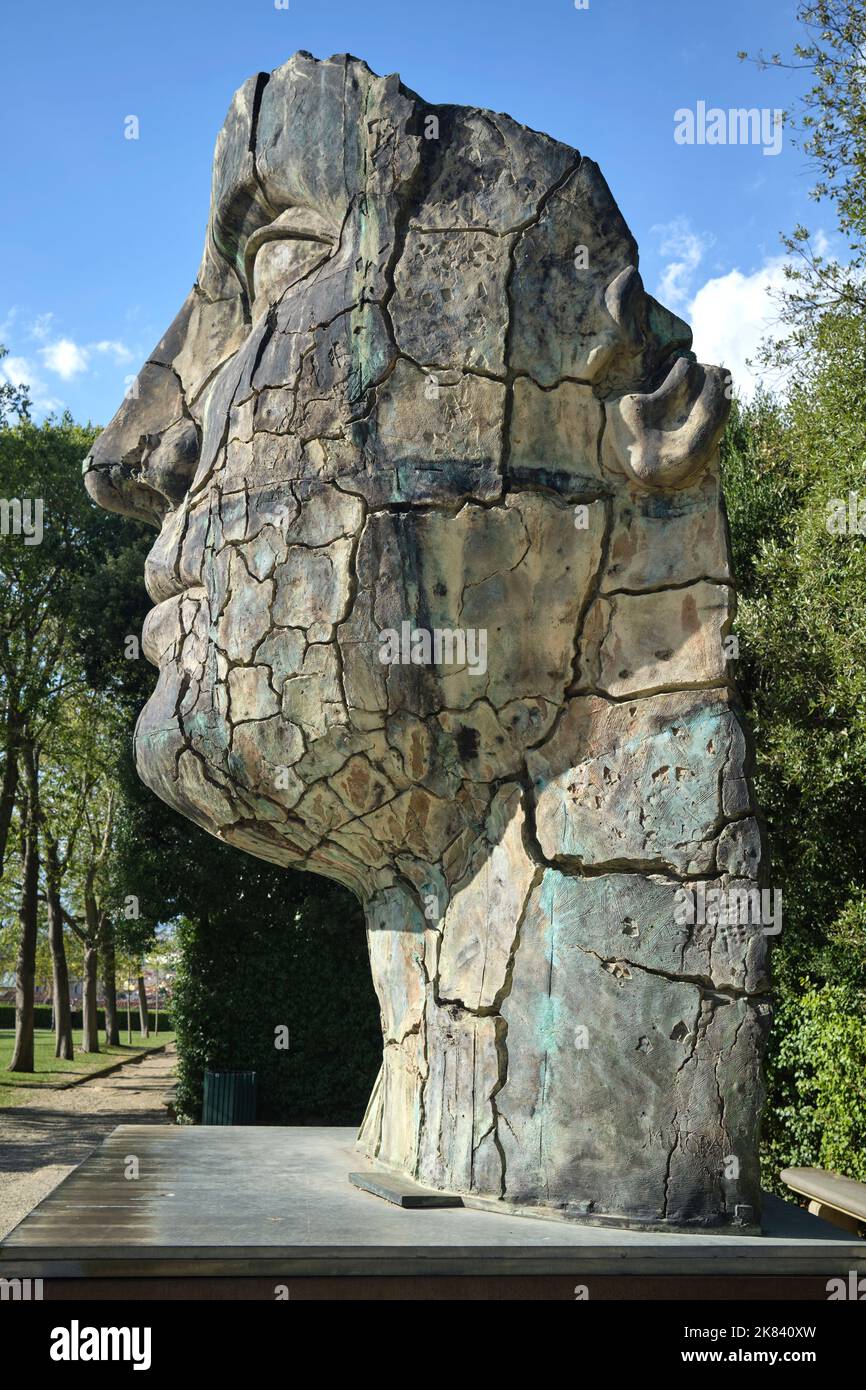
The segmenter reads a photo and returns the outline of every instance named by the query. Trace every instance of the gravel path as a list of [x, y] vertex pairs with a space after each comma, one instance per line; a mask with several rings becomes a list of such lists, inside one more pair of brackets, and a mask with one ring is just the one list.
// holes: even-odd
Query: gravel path
[[173, 1083], [175, 1047], [170, 1043], [164, 1053], [148, 1054], [140, 1061], [128, 1061], [117, 1071], [64, 1090], [34, 1092], [25, 1104], [0, 1111], [0, 1240], [119, 1124], [133, 1123], [167, 1124], [166, 1106]]

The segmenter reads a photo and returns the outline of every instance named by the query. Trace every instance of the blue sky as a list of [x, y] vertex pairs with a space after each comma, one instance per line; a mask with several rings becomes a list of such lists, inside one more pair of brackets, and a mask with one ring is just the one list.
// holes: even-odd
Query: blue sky
[[[580, 11], [572, 0], [363, 0], [289, 0], [285, 10], [270, 0], [43, 0], [37, 5], [18, 2], [6, 12], [4, 53], [0, 57], [0, 103], [7, 154], [0, 209], [0, 240], [6, 273], [0, 285], [0, 339], [10, 349], [13, 376], [30, 380], [39, 409], [68, 407], [78, 420], [106, 424], [122, 398], [124, 387], [172, 318], [195, 276], [206, 223], [213, 144], [233, 92], [249, 74], [277, 66], [299, 48], [321, 57], [348, 50], [380, 73], [396, 72], [427, 100], [489, 106], [569, 143], [598, 161], [641, 247], [641, 268], [647, 287], [695, 324], [695, 346], [703, 360], [723, 362], [748, 390], [743, 362], [773, 315], [765, 290], [781, 277], [779, 232], [801, 220], [833, 237], [828, 213], [809, 202], [810, 172], [786, 133], [781, 153], [766, 156], [759, 145], [680, 145], [673, 140], [677, 108], [789, 107], [804, 86], [803, 76], [738, 62], [738, 50], [789, 53], [799, 37], [794, 0], [729, 0], [724, 5], [688, 0], [592, 0]], [[139, 140], [124, 139], [124, 119], [139, 117]]]

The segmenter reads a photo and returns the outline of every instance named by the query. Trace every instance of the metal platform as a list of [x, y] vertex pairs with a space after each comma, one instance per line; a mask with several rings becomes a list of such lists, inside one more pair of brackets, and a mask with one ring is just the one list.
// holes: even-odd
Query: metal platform
[[349, 1174], [363, 1166], [353, 1145], [355, 1130], [337, 1128], [191, 1127], [122, 1125], [0, 1243], [0, 1277], [43, 1279], [46, 1298], [438, 1298], [576, 1298], [584, 1286], [593, 1298], [826, 1298], [827, 1279], [866, 1274], [866, 1244], [789, 1204], [768, 1196], [762, 1236], [656, 1234], [591, 1227], [464, 1207], [419, 1209], [396, 1206], [350, 1183]]

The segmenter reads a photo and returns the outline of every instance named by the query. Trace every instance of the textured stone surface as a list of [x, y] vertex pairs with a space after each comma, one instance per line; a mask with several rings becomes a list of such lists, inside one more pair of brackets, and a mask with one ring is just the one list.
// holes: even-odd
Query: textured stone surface
[[617, 593], [598, 597], [587, 616], [580, 671], [590, 686], [615, 697], [651, 692], [666, 687], [684, 688], [690, 685], [719, 685], [726, 679], [726, 660], [723, 644], [731, 619], [731, 591], [728, 587], [701, 582], [679, 588], [639, 594]]
[[[680, 959], [670, 960], [666, 942], [643, 944], [644, 965], [634, 960], [630, 935], [610, 940], [604, 910], [612, 904], [638, 914], [627, 923], [649, 937], [653, 925], [610, 880], [567, 879], [551, 869], [534, 895], [523, 926], [511, 993], [503, 1007], [510, 1070], [496, 1100], [510, 1199], [534, 1205], [539, 1201], [587, 1215], [627, 1211], [635, 1221], [684, 1223], [709, 1221], [743, 1189], [757, 1187], [756, 1114], [747, 1100], [760, 1091], [758, 1056], [766, 1006], [746, 996], [722, 992], [708, 978], [690, 979]], [[725, 1158], [739, 1156], [737, 1181], [725, 1180]]]
[[570, 701], [553, 736], [526, 759], [534, 784], [538, 840], [546, 859], [572, 858], [584, 866], [627, 864], [656, 867], [685, 876], [714, 872], [717, 839], [725, 822], [750, 810], [749, 789], [746, 780], [746, 745], [740, 722], [721, 692], [662, 694], [625, 703], [614, 703], [599, 697], [578, 697]]
[[756, 1136], [767, 987], [767, 936], [706, 915], [682, 921], [681, 894], [747, 893], [762, 883], [761, 840], [726, 645], [734, 604], [715, 450], [730, 395], [722, 371], [694, 362], [689, 327], [644, 292], [634, 241], [597, 166], [577, 151], [502, 116], [468, 107], [436, 107], [356, 59], [297, 56], [239, 89], [217, 142], [205, 252], [195, 286], [84, 467], [95, 500], [160, 528], [145, 571], [153, 608], [143, 646], [160, 675], [136, 730], [140, 776], [167, 802], [223, 840], [271, 862], [336, 878], [362, 899], [383, 1032], [383, 1063], [359, 1137], [368, 1155], [429, 1185], [594, 1221], [698, 1227], [755, 1225], [758, 1202]]
[[526, 898], [537, 871], [522, 841], [525, 823], [519, 786], [504, 787], [494, 800], [483, 839], [475, 845], [465, 881], [454, 885], [452, 900], [444, 918], [438, 977], [440, 998], [478, 1013], [494, 1010], [504, 994], [515, 943], [502, 925], [511, 922], [516, 933]]
[[514, 483], [524, 486], [547, 486], [566, 496], [572, 492], [577, 496], [604, 487], [604, 480], [597, 455], [604, 418], [603, 407], [589, 386], [567, 381], [544, 391], [528, 377], [517, 379], [514, 384], [510, 437], [509, 472]]

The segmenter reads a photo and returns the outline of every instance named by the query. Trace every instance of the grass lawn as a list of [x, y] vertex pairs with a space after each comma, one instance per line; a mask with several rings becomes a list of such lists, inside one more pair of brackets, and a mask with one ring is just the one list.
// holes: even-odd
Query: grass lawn
[[145, 1042], [134, 1032], [132, 1037], [139, 1037], [139, 1045], [106, 1046], [101, 1035], [99, 1053], [81, 1052], [82, 1030], [73, 1030], [75, 1057], [71, 1062], [54, 1058], [54, 1032], [46, 1029], [37, 1029], [35, 1033], [35, 1069], [33, 1073], [10, 1072], [6, 1070], [12, 1055], [14, 1040], [14, 1029], [0, 1029], [0, 1108], [22, 1103], [34, 1089], [43, 1086], [56, 1086], [105, 1070], [125, 1058], [134, 1057], [174, 1039], [174, 1034], [170, 1032], [155, 1033]]

